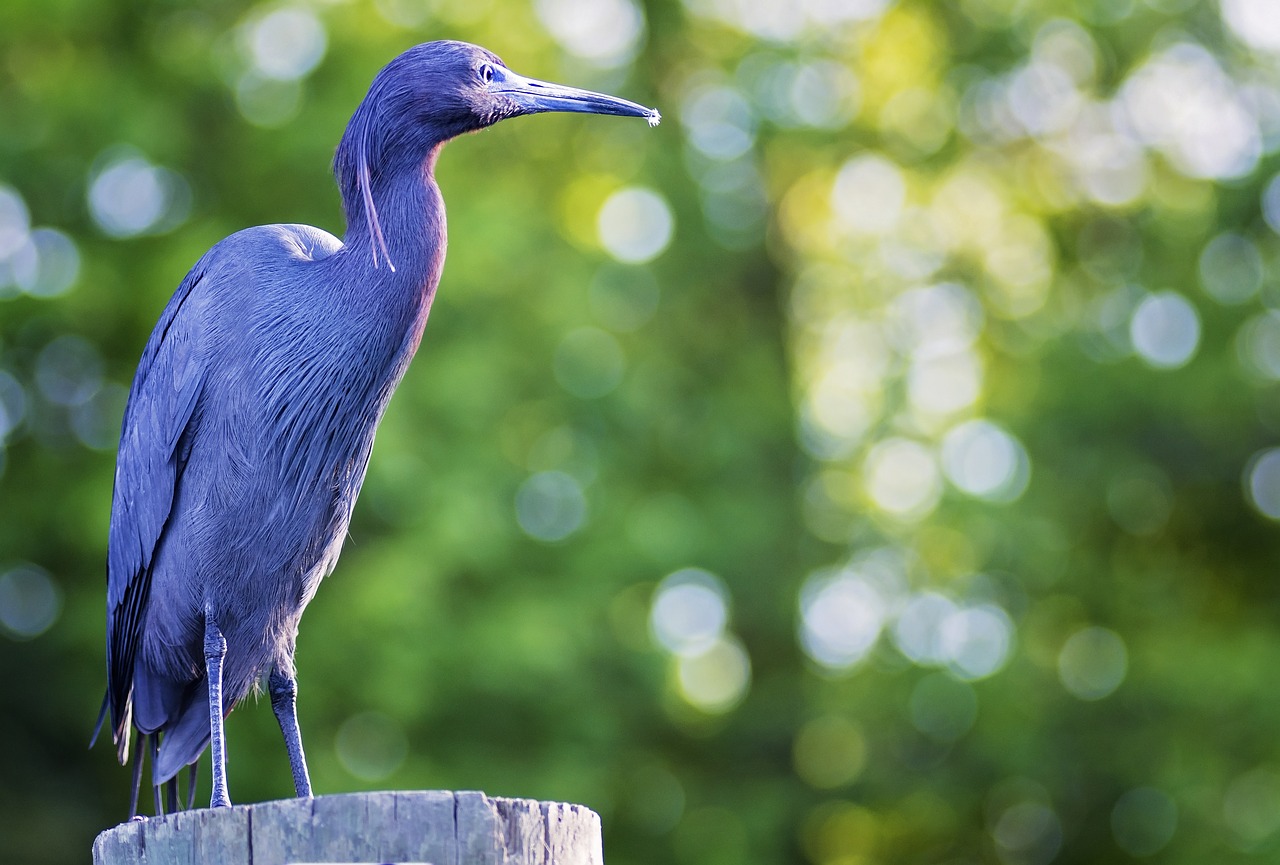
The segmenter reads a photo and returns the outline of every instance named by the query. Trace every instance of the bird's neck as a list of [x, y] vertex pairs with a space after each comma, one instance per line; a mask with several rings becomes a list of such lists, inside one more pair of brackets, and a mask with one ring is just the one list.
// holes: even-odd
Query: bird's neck
[[343, 184], [343, 205], [348, 221], [343, 250], [347, 265], [363, 271], [364, 277], [430, 296], [438, 283], [443, 264], [446, 240], [446, 225], [443, 201], [434, 178], [434, 167], [439, 147], [435, 147], [421, 162], [389, 166], [370, 172], [368, 204], [358, 183]]

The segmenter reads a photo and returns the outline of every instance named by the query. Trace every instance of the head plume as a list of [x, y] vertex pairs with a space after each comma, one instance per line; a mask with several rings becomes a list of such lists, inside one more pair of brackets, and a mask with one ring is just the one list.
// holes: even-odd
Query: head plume
[[381, 226], [372, 190], [371, 159], [376, 160], [379, 153], [372, 152], [375, 146], [373, 127], [378, 113], [378, 89], [375, 85], [352, 116], [334, 157], [334, 169], [340, 187], [344, 192], [344, 208], [348, 202], [359, 200], [362, 210], [356, 213], [350, 212], [345, 214], [349, 225], [359, 221], [358, 216], [362, 216], [369, 233], [371, 253], [374, 267], [379, 267], [379, 254], [384, 259], [391, 271], [395, 271]]

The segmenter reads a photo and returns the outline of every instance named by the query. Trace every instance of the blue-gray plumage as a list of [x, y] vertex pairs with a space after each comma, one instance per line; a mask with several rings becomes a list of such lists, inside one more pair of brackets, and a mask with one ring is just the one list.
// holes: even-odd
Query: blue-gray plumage
[[[348, 227], [343, 240], [306, 225], [264, 225], [242, 231], [213, 246], [182, 281], [145, 347], [126, 408], [116, 470], [108, 552], [107, 693], [104, 705], [122, 764], [130, 758], [130, 727], [152, 738], [152, 782], [158, 787], [212, 746], [214, 806], [228, 804], [222, 722], [229, 710], [265, 678], [284, 735], [298, 796], [312, 795], [295, 710], [294, 649], [300, 615], [339, 555], [372, 448], [376, 426], [418, 346], [443, 265], [446, 240], [444, 206], [433, 175], [436, 158], [445, 141], [509, 117], [547, 111], [631, 115], [658, 122], [658, 113], [625, 100], [522, 78], [483, 48], [457, 42], [432, 42], [405, 51], [377, 75], [341, 139], [333, 161]], [[176, 782], [170, 784], [170, 808], [176, 807]]]

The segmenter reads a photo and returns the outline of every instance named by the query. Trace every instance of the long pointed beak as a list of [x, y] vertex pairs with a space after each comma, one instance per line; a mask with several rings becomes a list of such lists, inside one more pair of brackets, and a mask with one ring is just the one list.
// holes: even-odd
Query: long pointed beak
[[650, 109], [633, 102], [604, 94], [523, 77], [504, 69], [501, 81], [495, 81], [493, 92], [502, 94], [519, 106], [521, 113], [570, 112], [642, 117], [655, 127], [661, 120], [661, 114], [655, 109]]

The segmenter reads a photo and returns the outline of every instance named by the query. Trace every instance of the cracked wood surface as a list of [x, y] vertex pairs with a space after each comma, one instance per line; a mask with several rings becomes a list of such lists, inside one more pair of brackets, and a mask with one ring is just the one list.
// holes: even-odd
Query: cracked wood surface
[[93, 846], [93, 865], [288, 865], [292, 863], [429, 863], [433, 865], [603, 865], [599, 817], [585, 806], [523, 799], [491, 798], [480, 792], [408, 791], [335, 795], [190, 811], [125, 823], [99, 834]]

